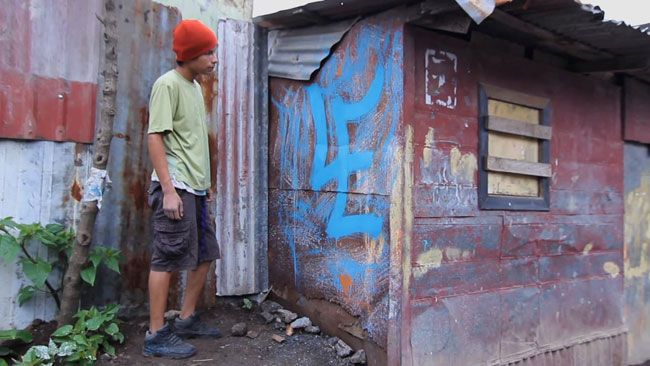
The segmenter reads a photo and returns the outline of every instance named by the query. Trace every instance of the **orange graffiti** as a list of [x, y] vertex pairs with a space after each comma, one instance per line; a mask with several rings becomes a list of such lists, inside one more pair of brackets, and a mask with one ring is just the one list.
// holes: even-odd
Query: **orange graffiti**
[[352, 279], [350, 275], [346, 274], [339, 274], [339, 279], [345, 295], [348, 296], [350, 295], [352, 283]]

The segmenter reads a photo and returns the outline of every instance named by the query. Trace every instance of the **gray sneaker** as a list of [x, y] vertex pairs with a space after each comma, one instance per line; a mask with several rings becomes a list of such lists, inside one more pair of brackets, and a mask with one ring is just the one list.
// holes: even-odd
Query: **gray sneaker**
[[176, 318], [174, 324], [175, 333], [180, 337], [185, 338], [217, 338], [221, 337], [221, 332], [217, 328], [208, 326], [208, 325], [200, 321], [200, 317], [196, 311], [191, 316], [185, 319]]
[[167, 323], [163, 328], [159, 329], [155, 334], [151, 334], [148, 330], [146, 334], [142, 354], [147, 357], [157, 357], [177, 359], [188, 358], [196, 354], [197, 350], [194, 346], [183, 341], [173, 332], [170, 326]]

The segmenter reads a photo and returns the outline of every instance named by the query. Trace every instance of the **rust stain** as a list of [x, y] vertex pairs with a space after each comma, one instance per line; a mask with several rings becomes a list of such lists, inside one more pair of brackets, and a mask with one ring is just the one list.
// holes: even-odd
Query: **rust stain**
[[148, 127], [149, 121], [149, 112], [147, 107], [141, 107], [139, 111], [139, 117], [141, 124], [141, 130], [142, 136], [144, 136]]
[[129, 135], [128, 134], [120, 133], [115, 133], [114, 136], [116, 138], [125, 139], [126, 141], [130, 141], [131, 139]]
[[217, 149], [217, 137], [215, 132], [211, 132], [208, 134], [209, 144], [210, 160], [211, 166], [210, 164], [211, 170], [211, 184], [213, 191], [216, 187], [217, 177], [216, 178], [217, 173], [216, 164], [218, 158]]
[[146, 181], [143, 177], [139, 177], [133, 181], [129, 185], [129, 192], [133, 199], [133, 203], [138, 211], [142, 210], [145, 206], [146, 198]]
[[199, 80], [202, 89], [206, 111], [208, 115], [212, 114], [213, 108], [214, 100], [216, 96], [216, 83], [217, 81], [215, 72], [210, 74], [201, 76]]
[[82, 190], [80, 185], [76, 178], [71, 188], [71, 194], [70, 194], [75, 200], [80, 202], [82, 198]]
[[344, 295], [349, 296], [351, 292], [352, 280], [351, 276], [347, 274], [340, 274], [339, 277], [340, 282], [343, 289]]

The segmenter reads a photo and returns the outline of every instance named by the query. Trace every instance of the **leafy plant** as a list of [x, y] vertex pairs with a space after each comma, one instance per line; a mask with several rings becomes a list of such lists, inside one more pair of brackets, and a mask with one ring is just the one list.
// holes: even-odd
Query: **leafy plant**
[[48, 346], [39, 345], [31, 347], [16, 365], [21, 366], [29, 366], [52, 365], [56, 363], [72, 364], [85, 366], [94, 364], [100, 351], [115, 357], [115, 342], [124, 343], [124, 337], [120, 330], [116, 316], [119, 309], [118, 305], [112, 304], [100, 310], [94, 307], [87, 310], [81, 310], [74, 316], [76, 320], [74, 325], [65, 325], [57, 329], [52, 335]]
[[244, 298], [242, 308], [246, 310], [251, 310], [253, 306], [253, 302], [247, 298]]
[[24, 330], [20, 330], [12, 329], [10, 330], [0, 330], [0, 342], [3, 342], [0, 345], [0, 366], [8, 365], [7, 364], [3, 357], [14, 356], [15, 354], [11, 348], [6, 346], [6, 342], [12, 342], [28, 343], [32, 342], [33, 338], [31, 332]]
[[[60, 287], [55, 288], [50, 281], [51, 273], [58, 273], [57, 285], [61, 284], [68, 262], [75, 236], [74, 232], [58, 224], [51, 224], [44, 226], [40, 224], [18, 224], [10, 216], [0, 220], [0, 256], [6, 263], [14, 263], [17, 259], [24, 274], [30, 281], [31, 285], [23, 286], [19, 291], [17, 300], [21, 306], [31, 299], [36, 293], [41, 292], [49, 294], [54, 300], [58, 309], [62, 305], [59, 297]], [[120, 251], [100, 246], [92, 249], [89, 262], [82, 271], [81, 276], [84, 281], [93, 286], [95, 282], [98, 267], [103, 263], [110, 269], [119, 273]], [[54, 255], [43, 258], [33, 253], [39, 253], [38, 244], [46, 247], [48, 251]]]

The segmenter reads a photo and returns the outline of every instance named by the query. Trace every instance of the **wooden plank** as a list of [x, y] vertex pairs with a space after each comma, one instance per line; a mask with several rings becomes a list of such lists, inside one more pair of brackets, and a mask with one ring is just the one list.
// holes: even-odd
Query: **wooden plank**
[[489, 84], [481, 83], [481, 87], [484, 89], [488, 99], [493, 99], [537, 109], [543, 109], [547, 107], [549, 103], [549, 99], [537, 96], [519, 92]]
[[544, 126], [516, 120], [494, 116], [488, 116], [487, 127], [488, 130], [506, 133], [513, 135], [524, 136], [539, 139], [550, 140], [552, 135], [552, 128], [548, 126]]
[[552, 173], [550, 164], [538, 163], [526, 161], [501, 158], [490, 156], [486, 157], [486, 168], [488, 171], [492, 171], [525, 175], [543, 177], [551, 177]]
[[487, 181], [488, 187], [487, 191], [489, 195], [496, 195], [522, 197], [538, 197], [540, 193], [539, 177], [496, 172], [488, 172]]

